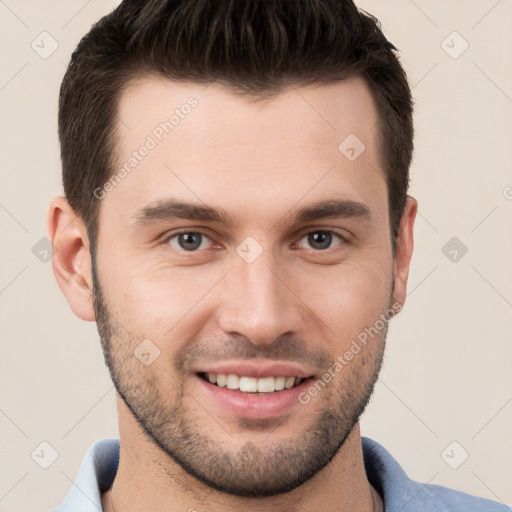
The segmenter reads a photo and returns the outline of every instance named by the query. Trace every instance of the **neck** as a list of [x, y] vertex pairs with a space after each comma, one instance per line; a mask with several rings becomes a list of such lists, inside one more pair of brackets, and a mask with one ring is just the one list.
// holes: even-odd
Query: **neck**
[[117, 400], [118, 407], [120, 439], [120, 457], [118, 470], [113, 485], [102, 497], [102, 507], [107, 512], [125, 512], [133, 510], [200, 510], [204, 508], [226, 512], [244, 510], [248, 512], [263, 512], [307, 510], [312, 512], [330, 510], [349, 510], [353, 512], [370, 512], [374, 510], [374, 497], [366, 475], [363, 458], [359, 425], [355, 426], [342, 447], [330, 463], [311, 479], [292, 491], [278, 496], [262, 498], [245, 498], [229, 495], [212, 489], [191, 476], [148, 439], [119, 396]]

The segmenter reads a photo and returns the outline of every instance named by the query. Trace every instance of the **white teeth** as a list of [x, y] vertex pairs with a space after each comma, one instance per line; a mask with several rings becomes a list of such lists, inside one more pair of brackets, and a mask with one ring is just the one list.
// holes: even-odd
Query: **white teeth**
[[246, 376], [240, 376], [233, 374], [224, 374], [206, 373], [205, 376], [211, 384], [216, 384], [220, 387], [226, 387], [231, 390], [239, 390], [242, 392], [253, 392], [268, 393], [292, 388], [302, 380], [294, 377], [271, 377], [257, 378]]
[[[275, 391], [275, 378], [273, 377], [268, 377], [266, 378], [262, 378], [258, 379], [258, 392], [271, 392]], [[293, 380], [295, 380], [294, 377]]]
[[285, 388], [288, 389], [292, 388], [293, 387], [295, 382], [295, 378], [293, 377], [287, 377], [285, 383]]
[[275, 389], [279, 391], [284, 389], [285, 388], [285, 384], [286, 378], [284, 377], [277, 377], [275, 380]]
[[227, 375], [226, 383], [226, 387], [229, 389], [233, 390], [235, 389], [239, 389], [239, 380], [240, 380], [238, 376], [233, 374], [228, 374], [230, 375]]
[[239, 387], [240, 391], [247, 392], [257, 392], [258, 390], [258, 379], [245, 376], [241, 376], [239, 380]]

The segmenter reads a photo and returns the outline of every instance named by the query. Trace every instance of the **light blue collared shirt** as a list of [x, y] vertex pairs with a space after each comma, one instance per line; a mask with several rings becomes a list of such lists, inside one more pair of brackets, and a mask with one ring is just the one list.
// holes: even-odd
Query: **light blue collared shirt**
[[[385, 512], [511, 512], [510, 508], [502, 504], [437, 485], [423, 484], [410, 480], [397, 461], [378, 443], [368, 438], [362, 437], [362, 444], [366, 473], [371, 484], [382, 497]], [[100, 440], [93, 444], [86, 453], [73, 486], [64, 501], [51, 512], [102, 512], [101, 494], [110, 487], [114, 480], [119, 462], [119, 440], [114, 438]]]

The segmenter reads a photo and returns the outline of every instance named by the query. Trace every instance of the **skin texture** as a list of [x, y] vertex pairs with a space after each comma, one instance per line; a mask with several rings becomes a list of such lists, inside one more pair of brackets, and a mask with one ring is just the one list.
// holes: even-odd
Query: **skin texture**
[[[101, 198], [99, 235], [95, 248], [96, 264], [93, 270], [86, 228], [62, 197], [52, 200], [47, 226], [58, 250], [52, 261], [57, 280], [75, 314], [87, 321], [97, 321], [107, 364], [116, 385], [121, 445], [120, 465], [113, 487], [114, 510], [182, 510], [298, 510], [373, 510], [372, 494], [363, 466], [358, 419], [368, 400], [377, 377], [385, 345], [386, 327], [382, 328], [307, 405], [298, 401], [276, 418], [238, 416], [212, 400], [195, 372], [214, 362], [291, 362], [318, 380], [366, 327], [371, 327], [394, 304], [404, 304], [417, 204], [410, 196], [402, 219], [395, 260], [392, 254], [385, 175], [378, 148], [377, 112], [366, 83], [356, 77], [334, 85], [291, 88], [264, 102], [251, 102], [217, 85], [179, 84], [156, 78], [134, 81], [122, 96], [118, 114], [118, 159], [120, 168], [155, 129], [192, 96], [198, 104], [121, 180]], [[225, 211], [233, 222], [164, 218], [137, 224], [137, 212], [168, 198]], [[300, 209], [323, 200], [348, 200], [366, 205], [369, 216], [329, 217], [298, 223], [293, 215]], [[365, 144], [365, 150], [352, 162], [337, 147], [351, 133]], [[198, 250], [181, 249], [177, 230], [206, 233]], [[144, 365], [133, 353], [145, 338], [160, 355], [149, 365]], [[319, 250], [307, 235], [320, 232], [334, 232], [330, 247]], [[247, 237], [252, 237], [251, 251], [262, 251], [250, 264], [236, 250]], [[112, 489], [104, 495], [104, 510], [111, 510]]]

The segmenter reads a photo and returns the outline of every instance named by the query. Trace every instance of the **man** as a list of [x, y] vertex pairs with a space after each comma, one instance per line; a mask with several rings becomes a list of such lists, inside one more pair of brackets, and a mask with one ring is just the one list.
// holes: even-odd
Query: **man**
[[92, 28], [79, 44], [63, 81], [59, 109], [59, 131], [66, 198], [56, 197], [49, 208], [49, 232], [58, 250], [53, 259], [55, 276], [72, 309], [83, 320], [96, 321], [107, 365], [117, 391], [120, 440], [99, 440], [87, 453], [75, 485], [57, 511], [269, 511], [346, 511], [507, 510], [502, 505], [437, 486], [412, 482], [385, 449], [371, 439], [361, 439], [358, 420], [369, 400], [381, 366], [388, 321], [401, 310], [405, 299], [417, 204], [407, 193], [413, 144], [412, 101], [405, 73], [375, 20], [348, 1], [205, 0], [181, 1], [126, 1]]

